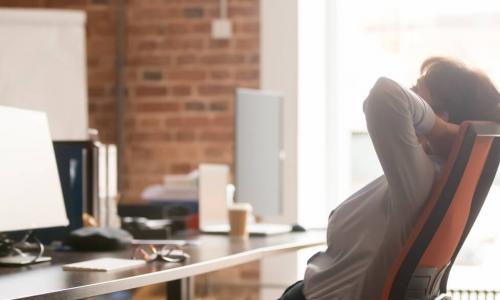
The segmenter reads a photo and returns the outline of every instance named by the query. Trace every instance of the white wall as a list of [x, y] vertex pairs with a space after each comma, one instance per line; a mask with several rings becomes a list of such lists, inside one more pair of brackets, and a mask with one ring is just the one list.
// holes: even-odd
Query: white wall
[[0, 105], [13, 106], [21, 108], [44, 111], [48, 114], [51, 132], [53, 139], [66, 140], [85, 139], [87, 136], [88, 118], [85, 47], [85, 14], [79, 11], [34, 9], [0, 9]]
[[282, 216], [278, 216], [269, 221], [289, 223], [297, 222], [297, 111], [298, 81], [298, 46], [297, 25], [298, 21], [297, 0], [261, 0], [261, 88], [265, 90], [272, 90], [284, 94], [284, 148], [286, 157], [284, 167], [284, 188], [283, 195], [284, 201], [283, 206], [284, 212]]
[[[297, 222], [297, 129], [298, 66], [298, 0], [261, 0], [261, 89], [279, 91], [284, 95], [284, 147], [286, 155], [284, 167], [283, 215], [269, 220], [275, 222], [293, 223]], [[261, 263], [261, 299], [265, 300], [278, 298], [281, 294], [284, 287], [294, 282], [298, 278], [297, 253], [291, 253], [263, 259]]]
[[298, 47], [299, 51], [298, 60], [299, 71], [298, 75], [299, 81], [298, 110], [298, 223], [308, 227], [325, 227], [329, 212], [326, 208], [327, 188], [327, 92], [326, 84], [327, 80], [327, 49], [326, 44], [327, 38], [326, 14], [327, 0], [299, 0], [298, 28]]

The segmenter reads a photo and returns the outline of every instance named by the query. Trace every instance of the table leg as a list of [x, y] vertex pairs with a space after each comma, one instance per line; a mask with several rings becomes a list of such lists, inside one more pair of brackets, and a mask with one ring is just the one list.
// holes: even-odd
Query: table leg
[[166, 282], [166, 295], [168, 300], [190, 300], [194, 299], [194, 281], [192, 277], [191, 277], [181, 279], [177, 280]]

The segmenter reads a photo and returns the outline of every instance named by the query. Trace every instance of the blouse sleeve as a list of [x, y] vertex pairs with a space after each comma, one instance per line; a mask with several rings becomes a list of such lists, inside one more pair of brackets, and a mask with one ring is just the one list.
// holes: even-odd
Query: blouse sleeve
[[387, 78], [380, 78], [373, 87], [364, 103], [364, 110], [369, 134], [388, 183], [392, 201], [392, 207], [408, 215], [419, 210], [429, 191], [434, 179], [434, 165], [432, 161], [427, 155], [418, 140], [418, 134], [427, 134], [434, 125], [436, 117], [429, 105], [421, 98], [410, 90]]
[[[390, 79], [383, 77], [379, 78], [370, 92], [370, 95], [378, 95], [375, 97], [370, 97], [366, 100], [375, 98], [381, 101], [403, 101], [410, 113], [416, 133], [419, 135], [424, 135], [432, 129], [436, 118], [435, 114], [427, 102], [411, 90], [402, 86]], [[366, 113], [367, 101], [364, 102], [364, 109]], [[384, 105], [388, 103], [381, 103], [378, 105]]]

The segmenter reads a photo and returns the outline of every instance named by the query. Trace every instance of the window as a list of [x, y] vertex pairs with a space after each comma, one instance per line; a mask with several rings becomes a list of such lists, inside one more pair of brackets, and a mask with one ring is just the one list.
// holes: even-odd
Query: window
[[[310, 56], [315, 58], [312, 64], [325, 66], [324, 72], [315, 72], [315, 85], [302, 85], [313, 73], [307, 73], [307, 67], [299, 70], [299, 127], [305, 129], [299, 135], [299, 166], [318, 165], [325, 167], [321, 172], [326, 178], [322, 187], [324, 202], [318, 201], [325, 215], [350, 194], [381, 174], [381, 169], [366, 131], [362, 103], [377, 78], [385, 75], [405, 85], [413, 85], [419, 74], [419, 66], [429, 56], [448, 56], [457, 58], [486, 72], [494, 82], [500, 83], [500, 1], [491, 0], [461, 1], [360, 0], [314, 1], [301, 0], [305, 3], [299, 9], [299, 28], [327, 26], [326, 31], [316, 30], [316, 37], [299, 35], [299, 66], [311, 66]], [[500, 282], [493, 280], [495, 272], [500, 268], [500, 231], [497, 219], [500, 212], [500, 176], [497, 176], [484, 207], [458, 259], [450, 280], [450, 288], [500, 290]], [[301, 105], [306, 106], [309, 100], [306, 96], [323, 87], [320, 80], [324, 80], [325, 95], [316, 93], [315, 105], [322, 105], [323, 113], [313, 109], [301, 111]], [[305, 197], [306, 191], [314, 189], [313, 183], [300, 182], [302, 192], [298, 197]], [[325, 11], [326, 20], [319, 14], [307, 13], [307, 6], [315, 6], [317, 11]], [[321, 141], [311, 142], [311, 134], [322, 131], [327, 126], [325, 134], [314, 136]], [[315, 146], [326, 149], [325, 155], [315, 155]], [[310, 213], [305, 219], [318, 219], [318, 214]], [[316, 47], [326, 47], [326, 53], [318, 52]], [[302, 176], [310, 178], [310, 173], [305, 172]]]

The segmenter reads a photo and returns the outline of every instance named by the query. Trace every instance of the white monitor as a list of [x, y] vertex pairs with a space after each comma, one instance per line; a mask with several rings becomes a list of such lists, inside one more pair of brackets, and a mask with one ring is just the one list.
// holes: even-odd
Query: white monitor
[[68, 225], [64, 202], [56, 164], [55, 156], [46, 115], [45, 113], [0, 106], [0, 232], [4, 232], [63, 226]]
[[282, 114], [283, 98], [281, 94], [251, 89], [238, 89], [236, 93], [235, 120], [235, 186], [235, 201], [240, 202], [246, 202], [252, 205], [254, 214], [265, 219], [278, 216], [283, 214], [283, 201], [282, 197], [283, 181], [283, 161], [284, 157], [283, 146], [283, 119]]

